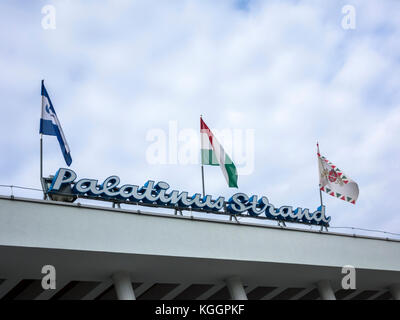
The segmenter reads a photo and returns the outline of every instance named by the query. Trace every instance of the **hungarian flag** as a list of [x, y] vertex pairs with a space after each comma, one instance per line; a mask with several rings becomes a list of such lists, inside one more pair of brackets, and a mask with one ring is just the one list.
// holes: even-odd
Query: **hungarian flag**
[[230, 157], [226, 154], [224, 150], [204, 121], [200, 117], [200, 124], [201, 146], [201, 156], [203, 165], [211, 165], [220, 166], [220, 167], [227, 182], [229, 187], [233, 187], [238, 188], [237, 183], [238, 177], [236, 168]]
[[352, 180], [338, 168], [327, 159], [323, 156], [320, 156], [319, 147], [317, 143], [318, 148], [317, 157], [318, 155], [320, 185], [320, 189], [325, 192], [332, 196], [351, 203], [355, 204], [359, 194], [359, 189], [357, 183]]

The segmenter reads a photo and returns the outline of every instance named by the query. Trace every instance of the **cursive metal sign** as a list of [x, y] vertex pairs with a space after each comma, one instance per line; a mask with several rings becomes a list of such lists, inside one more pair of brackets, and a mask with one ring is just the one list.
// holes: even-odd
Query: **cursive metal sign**
[[316, 211], [311, 213], [308, 209], [297, 208], [294, 210], [292, 206], [282, 206], [277, 208], [269, 202], [268, 198], [264, 196], [259, 198], [255, 195], [250, 197], [243, 193], [236, 193], [227, 201], [221, 196], [215, 199], [210, 195], [203, 196], [198, 193], [190, 195], [185, 191], [181, 192], [177, 190], [167, 191], [171, 188], [168, 183], [161, 181], [156, 183], [152, 180], [147, 181], [142, 187], [135, 185], [127, 184], [120, 186], [120, 178], [117, 176], [111, 176], [104, 180], [100, 185], [97, 179], [89, 179], [85, 178], [75, 181], [77, 177], [76, 173], [71, 169], [61, 168], [57, 172], [53, 179], [50, 187], [47, 193], [59, 193], [67, 185], [72, 187], [72, 193], [78, 196], [84, 196], [94, 199], [121, 202], [129, 204], [152, 204], [160, 207], [177, 208], [180, 210], [186, 210], [203, 211], [215, 213], [223, 213], [233, 215], [244, 215], [250, 217], [254, 217], [270, 219], [281, 221], [301, 223], [306, 223], [311, 225], [328, 226], [331, 218], [325, 216], [325, 206], [320, 206]]

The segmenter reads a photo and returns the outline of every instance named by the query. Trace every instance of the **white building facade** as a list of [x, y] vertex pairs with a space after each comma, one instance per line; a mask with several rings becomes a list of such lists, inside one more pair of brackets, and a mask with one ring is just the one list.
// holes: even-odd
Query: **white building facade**
[[[16, 300], [20, 299], [99, 300], [117, 299], [132, 300], [196, 300], [247, 299], [256, 300], [375, 299], [400, 299], [400, 241], [396, 240], [307, 230], [284, 227], [216, 220], [194, 217], [189, 212], [186, 216], [139, 211], [140, 207], [133, 206], [134, 210], [4, 196], [0, 196], [0, 299]], [[55, 266], [56, 288], [44, 290], [42, 286], [42, 268], [47, 265]], [[343, 289], [342, 282], [346, 274], [342, 272], [344, 266], [353, 266], [355, 270], [355, 288]]]

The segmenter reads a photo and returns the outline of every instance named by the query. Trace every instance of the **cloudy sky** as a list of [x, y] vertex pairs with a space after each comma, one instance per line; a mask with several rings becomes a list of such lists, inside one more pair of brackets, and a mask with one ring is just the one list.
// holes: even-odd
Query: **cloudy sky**
[[[73, 161], [71, 168], [81, 177], [103, 179], [112, 174], [120, 176], [123, 183], [142, 184], [149, 179], [166, 181], [175, 189], [201, 193], [201, 177], [198, 153], [193, 154], [196, 161], [168, 161], [188, 150], [199, 150], [198, 139], [187, 140], [188, 132], [198, 134], [200, 113], [211, 129], [237, 133], [236, 138], [226, 148], [241, 172], [238, 189], [228, 189], [219, 167], [205, 167], [207, 194], [229, 196], [238, 191], [267, 197], [275, 206], [290, 205], [315, 209], [319, 204], [316, 140], [320, 143], [322, 153], [359, 184], [360, 195], [356, 206], [324, 194], [324, 201], [333, 227], [346, 226], [400, 232], [400, 218], [398, 201], [400, 176], [400, 59], [400, 1], [394, 1], [318, 1], [196, 0], [148, 1], [10, 1], [0, 2], [0, 94], [1, 98], [0, 137], [0, 183], [39, 188], [39, 121], [41, 109], [40, 82], [43, 78], [71, 149]], [[56, 139], [47, 135], [44, 139], [44, 174], [50, 175], [65, 164]], [[148, 154], [161, 132], [166, 140], [167, 161], [158, 164]], [[355, 29], [344, 29], [342, 23], [346, 15], [341, 9], [350, 4], [355, 10]], [[55, 9], [55, 29], [45, 28], [48, 16], [41, 11], [46, 4]], [[18, 195], [28, 195], [22, 191], [14, 191]], [[3, 187], [0, 194], [10, 194]]]

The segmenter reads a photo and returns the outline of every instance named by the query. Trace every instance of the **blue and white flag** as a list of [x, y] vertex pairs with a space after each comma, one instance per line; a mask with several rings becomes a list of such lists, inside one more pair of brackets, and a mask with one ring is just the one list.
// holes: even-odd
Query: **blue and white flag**
[[40, 133], [45, 135], [49, 135], [56, 136], [59, 142], [60, 146], [62, 152], [67, 165], [70, 166], [72, 162], [72, 160], [69, 147], [65, 137], [60, 123], [57, 116], [54, 108], [51, 101], [46, 89], [44, 85], [44, 81], [42, 80], [41, 90], [42, 100], [42, 109], [40, 123]]

